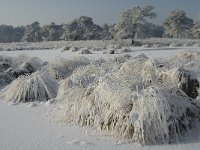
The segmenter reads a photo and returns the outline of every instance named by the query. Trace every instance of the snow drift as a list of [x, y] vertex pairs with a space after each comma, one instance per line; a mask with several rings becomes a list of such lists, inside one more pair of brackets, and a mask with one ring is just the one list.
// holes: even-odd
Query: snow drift
[[[98, 62], [96, 61], [85, 67], [80, 68], [72, 73], [69, 77], [61, 82], [57, 98], [57, 106], [55, 109], [55, 113], [60, 114], [57, 116], [64, 121], [78, 125], [85, 126], [89, 126], [97, 130], [102, 131], [119, 138], [123, 140], [127, 140], [131, 142], [138, 142], [142, 144], [169, 143], [177, 141], [192, 129], [199, 120], [199, 116], [200, 110], [198, 101], [190, 97], [182, 88], [184, 84], [189, 84], [186, 79], [183, 83], [181, 76], [183, 70], [167, 60], [151, 60], [144, 55], [140, 55], [131, 59], [130, 57], [117, 58], [113, 60]], [[186, 72], [187, 74], [195, 70], [192, 67], [191, 70]], [[193, 84], [194, 89], [198, 89], [198, 85]], [[198, 81], [193, 74], [189, 76]]]
[[46, 101], [50, 99], [55, 98], [57, 94], [58, 86], [57, 82], [48, 75], [44, 73], [39, 72], [35, 72], [34, 74], [21, 76], [17, 79], [15, 80], [2, 91], [2, 98], [8, 101], [12, 101], [15, 103], [23, 102], [42, 101]]

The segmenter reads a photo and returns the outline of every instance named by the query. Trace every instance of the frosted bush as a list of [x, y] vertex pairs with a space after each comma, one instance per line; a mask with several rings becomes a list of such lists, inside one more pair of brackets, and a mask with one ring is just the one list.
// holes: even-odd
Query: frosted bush
[[55, 79], [63, 79], [67, 77], [72, 74], [72, 73], [75, 69], [79, 67], [88, 65], [90, 63], [89, 60], [83, 57], [78, 57], [76, 58], [75, 58], [71, 60], [67, 60], [63, 58], [58, 58], [54, 61], [55, 62], [51, 64], [44, 67], [43, 70], [47, 72]]
[[191, 100], [183, 91], [176, 89], [172, 89], [174, 88], [169, 89], [157, 87], [150, 87], [137, 94], [133, 100], [133, 107], [131, 113], [130, 112], [131, 123], [134, 127], [134, 132], [132, 138], [138, 142], [145, 144], [158, 143], [170, 143], [179, 140], [184, 134], [189, 132], [193, 124], [197, 123], [199, 119], [198, 115], [200, 111], [199, 107], [198, 107], [196, 102], [191, 102]]
[[[170, 59], [170, 61], [172, 64], [173, 65], [186, 70], [190, 70], [192, 77], [193, 75], [200, 79], [199, 77], [200, 71], [200, 54], [199, 52], [183, 51], [185, 52], [181, 52], [174, 57]], [[176, 60], [178, 59], [179, 61]]]
[[82, 54], [92, 54], [92, 52], [88, 49], [90, 48], [82, 48], [79, 53]]
[[168, 46], [173, 48], [174, 47], [181, 47], [183, 45], [179, 43], [171, 43], [171, 44]]
[[131, 52], [131, 49], [129, 47], [125, 47], [121, 49], [120, 52], [120, 53], [124, 53]]
[[72, 52], [76, 52], [80, 49], [77, 47], [72, 47], [70, 49]]
[[13, 77], [10, 76], [10, 75], [6, 73], [0, 72], [0, 88], [8, 84], [13, 81]]
[[94, 47], [93, 46], [92, 51], [103, 51], [104, 48], [102, 47]]
[[164, 46], [161, 44], [153, 44], [152, 47], [154, 48], [158, 48]]
[[31, 58], [26, 56], [20, 55], [22, 56], [16, 57], [11, 58], [13, 57], [0, 56], [0, 78], [1, 86], [5, 86], [6, 85], [16, 78], [17, 78], [22, 75], [30, 74], [36, 71], [43, 66], [43, 62], [38, 58], [35, 57]]
[[59, 50], [62, 52], [66, 51], [71, 49], [71, 47], [69, 46], [64, 46]]
[[11, 66], [13, 58], [11, 57], [0, 56], [0, 72], [4, 72], [6, 70]]
[[58, 86], [57, 82], [48, 75], [44, 73], [38, 72], [33, 73], [33, 74], [25, 76], [21, 76], [17, 79], [15, 80], [2, 91], [3, 92], [2, 95], [3, 99], [8, 100], [6, 101], [11, 101], [15, 103], [23, 102], [42, 101], [46, 101], [50, 99], [55, 98], [57, 94]]
[[141, 46], [144, 48], [150, 48], [154, 45], [150, 44], [146, 44]]
[[193, 45], [195, 43], [191, 42], [186, 42], [188, 43], [184, 43], [183, 46], [184, 47], [189, 47]]
[[115, 49], [108, 49], [107, 52], [107, 54], [114, 54], [115, 53]]
[[108, 44], [107, 49], [121, 49], [122, 48], [121, 44], [115, 44], [113, 45], [109, 45]]
[[79, 67], [66, 79], [61, 82], [56, 100], [57, 104], [55, 110], [61, 120], [83, 126], [89, 126], [99, 131], [105, 132], [118, 138], [132, 142], [137, 142], [143, 144], [168, 143], [175, 142], [182, 138], [187, 133], [192, 129], [199, 120], [199, 115], [200, 111], [199, 102], [189, 97], [182, 86], [189, 85], [189, 81], [185, 80], [190, 78], [183, 78], [184, 75], [193, 76], [191, 72], [175, 66], [173, 61], [169, 62], [162, 60], [153, 60], [148, 58], [143, 54], [136, 57], [126, 57], [116, 58], [106, 61], [94, 61], [89, 65]]
[[189, 61], [196, 59], [200, 54], [199, 52], [195, 52], [197, 53], [189, 51], [188, 51], [185, 51], [178, 53], [177, 57], [181, 59], [187, 60], [191, 60]]
[[23, 68], [28, 69], [26, 68], [25, 68], [28, 63], [30, 68], [30, 65], [34, 71], [36, 71], [41, 68], [44, 64], [44, 62], [40, 59], [37, 57], [30, 57], [23, 55], [21, 55], [17, 57], [14, 57], [12, 63], [11, 67], [14, 68]]

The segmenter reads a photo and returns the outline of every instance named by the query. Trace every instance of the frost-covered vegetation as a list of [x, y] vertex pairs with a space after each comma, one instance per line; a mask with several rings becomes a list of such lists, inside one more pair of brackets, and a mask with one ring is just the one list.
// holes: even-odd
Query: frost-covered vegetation
[[23, 102], [42, 101], [46, 101], [56, 97], [57, 93], [58, 85], [58, 83], [48, 75], [40, 72], [36, 72], [30, 75], [23, 75], [18, 78], [15, 80], [9, 85], [4, 89], [3, 88], [3, 93], [2, 98], [8, 101], [11, 101], [15, 103]]
[[[62, 51], [67, 51], [67, 50], [71, 51], [76, 52], [84, 48], [88, 48], [92, 51], [101, 51], [107, 49], [119, 49], [122, 47], [130, 47], [131, 41], [130, 39], [125, 39], [121, 40], [100, 40], [80, 41], [50, 41], [35, 43], [31, 42], [29, 43], [25, 42], [5, 43], [0, 43], [0, 51], [7, 51], [28, 50], [49, 50], [47, 49], [55, 50], [59, 49]], [[147, 39], [135, 39], [134, 41], [139, 43], [141, 44], [137, 46], [141, 46], [145, 45], [150, 48], [166, 47], [171, 46], [169, 45], [173, 43], [175, 44], [179, 47], [199, 47], [200, 43], [200, 40], [194, 39], [187, 39], [167, 38], [149, 38]]]
[[71, 76], [60, 83], [59, 91], [56, 99], [57, 101], [57, 107], [55, 108], [62, 120], [73, 124], [84, 126], [89, 126], [112, 135], [116, 136], [121, 139], [127, 140], [133, 142], [138, 142], [143, 144], [168, 143], [174, 142], [178, 140], [193, 128], [199, 120], [199, 112], [200, 114], [199, 102], [195, 99], [198, 94], [199, 83], [194, 73], [198, 71], [197, 66], [188, 67], [188, 65], [197, 61], [200, 55], [198, 54], [188, 52], [180, 55], [181, 61], [185, 61], [184, 66], [175, 65], [173, 61], [161, 60], [152, 60], [143, 55], [132, 58], [129, 56], [122, 57], [107, 61], [94, 61], [90, 65], [76, 69]]
[[31, 74], [36, 71], [41, 67], [44, 65], [43, 61], [38, 58], [33, 57], [31, 58], [26, 56], [20, 55], [20, 56], [15, 58], [3, 56], [0, 56], [0, 77], [1, 75], [0, 82], [0, 87], [2, 87], [6, 85], [12, 81], [16, 78], [17, 78], [22, 75], [26, 75]]

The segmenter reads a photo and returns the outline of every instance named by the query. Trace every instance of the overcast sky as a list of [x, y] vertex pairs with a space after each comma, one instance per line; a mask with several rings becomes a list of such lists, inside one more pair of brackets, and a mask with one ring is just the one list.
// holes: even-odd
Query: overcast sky
[[139, 6], [149, 5], [153, 5], [158, 15], [157, 19], [153, 19], [155, 23], [161, 24], [171, 10], [176, 9], [184, 9], [187, 13], [188, 16], [196, 20], [200, 13], [200, 0], [0, 0], [0, 24], [14, 25], [15, 26], [22, 25], [26, 25], [31, 23], [35, 21], [39, 21], [42, 25], [49, 24], [54, 21], [57, 24], [67, 23], [71, 21], [75, 18], [84, 15], [92, 17], [95, 23], [101, 25], [105, 23], [111, 24], [116, 23], [119, 18], [120, 13], [126, 9], [130, 8], [135, 5], [141, 5]]

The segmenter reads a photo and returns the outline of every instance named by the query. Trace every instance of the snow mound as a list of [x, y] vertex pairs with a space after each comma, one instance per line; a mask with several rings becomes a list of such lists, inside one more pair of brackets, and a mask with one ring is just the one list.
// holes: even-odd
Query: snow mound
[[199, 120], [199, 112], [200, 114], [199, 102], [188, 96], [181, 87], [188, 82], [182, 82], [181, 74], [183, 75], [180, 68], [175, 67], [170, 63], [164, 63], [164, 61], [154, 60], [148, 58], [144, 55], [140, 55], [132, 58], [128, 57], [116, 58], [112, 60], [99, 62], [96, 61], [87, 66], [81, 66], [76, 70], [66, 79], [61, 82], [56, 100], [56, 104], [55, 112], [61, 120], [81, 126], [89, 126], [99, 131], [105, 132], [109, 134], [117, 137], [123, 140], [127, 140], [131, 142], [138, 142], [142, 144], [168, 143], [175, 142], [182, 138], [187, 133], [192, 129]]
[[55, 98], [57, 94], [58, 86], [57, 82], [48, 75], [44, 73], [38, 72], [33, 73], [33, 74], [25, 76], [21, 76], [17, 79], [15, 80], [9, 85], [4, 89], [1, 91], [3, 92], [2, 95], [3, 99], [7, 100], [8, 101], [12, 101], [15, 103], [23, 102], [42, 101], [46, 101], [50, 99]]

